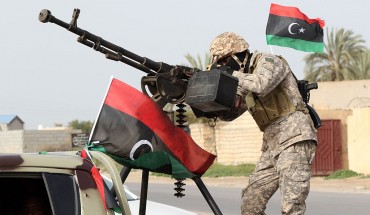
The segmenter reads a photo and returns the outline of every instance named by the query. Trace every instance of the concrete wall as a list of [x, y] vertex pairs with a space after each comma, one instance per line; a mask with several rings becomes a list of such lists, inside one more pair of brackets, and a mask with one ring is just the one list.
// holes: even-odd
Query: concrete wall
[[0, 152], [5, 153], [16, 153], [31, 152], [50, 151], [48, 152], [57, 151], [68, 151], [72, 150], [72, 142], [71, 133], [80, 133], [80, 130], [17, 130], [15, 131], [4, 131], [0, 132]]
[[72, 150], [72, 145], [71, 130], [26, 130], [24, 133], [24, 145], [23, 152], [29, 152], [50, 151], [48, 152], [57, 151], [67, 151]]
[[250, 114], [249, 113], [245, 113], [237, 119], [231, 122], [217, 121], [216, 126], [212, 127], [206, 124], [194, 124], [190, 125], [191, 135], [195, 142], [204, 149], [210, 152], [218, 155], [217, 162], [224, 164], [231, 165], [250, 163], [256, 163], [261, 155], [262, 135]]
[[359, 173], [370, 174], [370, 154], [369, 156], [370, 150], [370, 108], [369, 107], [365, 108], [353, 109], [353, 115], [348, 117], [348, 151], [349, 169], [350, 169]]
[[1, 131], [0, 134], [0, 152], [3, 153], [18, 153], [23, 151], [23, 130], [16, 130], [12, 131]]

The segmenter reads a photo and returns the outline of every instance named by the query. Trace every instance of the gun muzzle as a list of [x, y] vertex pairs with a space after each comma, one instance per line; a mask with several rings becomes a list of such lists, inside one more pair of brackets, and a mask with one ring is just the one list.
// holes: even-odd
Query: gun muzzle
[[79, 29], [71, 24], [70, 23], [66, 23], [60, 20], [53, 16], [49, 10], [45, 9], [41, 10], [38, 17], [40, 22], [45, 23], [49, 23], [47, 22], [54, 23], [60, 26], [77, 34], [81, 35], [82, 33], [78, 31]]
[[49, 10], [45, 9], [44, 9], [40, 11], [39, 15], [38, 19], [39, 17], [39, 21], [45, 23], [49, 22], [49, 21], [51, 17], [51, 12]]

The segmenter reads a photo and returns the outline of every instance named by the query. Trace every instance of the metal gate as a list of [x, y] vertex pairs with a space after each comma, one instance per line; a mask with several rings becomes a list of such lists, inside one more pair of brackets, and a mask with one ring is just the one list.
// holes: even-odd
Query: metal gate
[[341, 124], [340, 120], [322, 120], [322, 126], [318, 130], [318, 146], [315, 158], [312, 167], [312, 175], [329, 175], [335, 171], [340, 170], [342, 166], [341, 157], [341, 151], [342, 147], [341, 140]]

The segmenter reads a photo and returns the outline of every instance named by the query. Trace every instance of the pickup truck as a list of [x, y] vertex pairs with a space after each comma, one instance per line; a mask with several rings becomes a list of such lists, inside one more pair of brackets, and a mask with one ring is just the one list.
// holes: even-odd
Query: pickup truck
[[[32, 209], [40, 212], [36, 214], [71, 215], [103, 215], [116, 214], [118, 211], [107, 207], [103, 199], [109, 196], [108, 193], [103, 194], [99, 191], [96, 179], [96, 172], [92, 171], [95, 166], [88, 160], [81, 157], [75, 153], [35, 153], [13, 154], [0, 154], [0, 215], [8, 215], [28, 214]], [[114, 200], [118, 204], [122, 214], [130, 215], [131, 213], [123, 186], [118, 172], [112, 159], [108, 156], [100, 152], [91, 152], [92, 156], [105, 166], [111, 180], [116, 197]]]

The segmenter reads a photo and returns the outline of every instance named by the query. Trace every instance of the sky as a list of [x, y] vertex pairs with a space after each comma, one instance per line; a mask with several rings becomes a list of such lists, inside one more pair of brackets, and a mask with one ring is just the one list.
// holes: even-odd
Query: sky
[[66, 125], [73, 120], [95, 120], [102, 104], [111, 76], [115, 77], [140, 90], [140, 80], [144, 73], [120, 62], [107, 60], [104, 55], [78, 43], [76, 35], [54, 24], [38, 22], [38, 14], [43, 9], [48, 9], [55, 17], [68, 23], [70, 22], [74, 8], [79, 8], [81, 12], [77, 23], [79, 27], [141, 56], [146, 57], [158, 62], [162, 61], [172, 65], [182, 65], [187, 63], [184, 56], [189, 53], [194, 56], [200, 55], [203, 59], [213, 38], [225, 31], [232, 31], [244, 37], [249, 44], [251, 51], [270, 52], [284, 56], [299, 79], [303, 78], [304, 63], [303, 58], [310, 53], [298, 51], [293, 49], [275, 46], [267, 46], [265, 33], [270, 4], [275, 3], [280, 5], [297, 7], [310, 18], [320, 18], [326, 21], [325, 30], [344, 28], [362, 36], [366, 41], [366, 46], [369, 47], [370, 37], [370, 30], [368, 26], [370, 1], [361, 0], [355, 1], [338, 0], [334, 1], [304, 0], [277, 0], [273, 1], [261, 0], [254, 1], [246, 0], [139, 0], [132, 1], [124, 0], [82, 0], [64, 1], [36, 0], [30, 1], [12, 0], [2, 4], [0, 15], [1, 30], [0, 39], [0, 115], [18, 115], [25, 123], [25, 129], [36, 129], [40, 126], [51, 127], [57, 122]]

